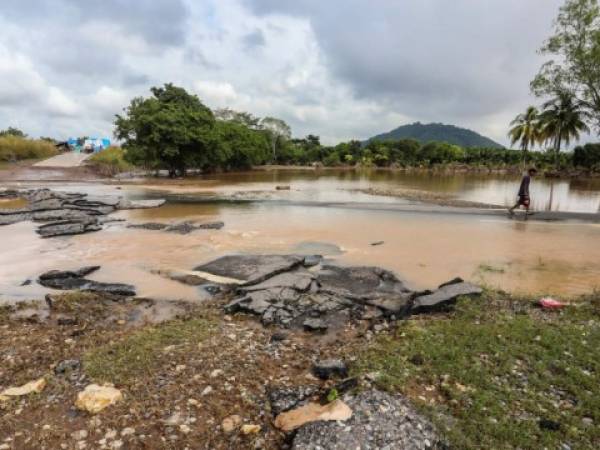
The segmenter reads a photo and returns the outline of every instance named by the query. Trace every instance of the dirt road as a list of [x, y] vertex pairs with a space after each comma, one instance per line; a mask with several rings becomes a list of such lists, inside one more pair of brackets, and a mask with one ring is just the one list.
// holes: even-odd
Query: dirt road
[[53, 167], [57, 168], [66, 167], [77, 167], [81, 165], [91, 154], [67, 152], [42, 161], [38, 162], [33, 165], [35, 167]]

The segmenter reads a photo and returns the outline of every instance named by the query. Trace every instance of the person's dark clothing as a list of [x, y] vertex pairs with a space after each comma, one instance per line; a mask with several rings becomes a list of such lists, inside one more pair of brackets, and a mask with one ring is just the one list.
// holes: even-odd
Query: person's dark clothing
[[530, 203], [529, 189], [530, 181], [530, 175], [525, 175], [522, 180], [521, 183], [518, 194], [518, 204], [528, 207]]
[[529, 197], [529, 193], [530, 177], [529, 175], [525, 175], [522, 180], [521, 183], [518, 194], [519, 197]]

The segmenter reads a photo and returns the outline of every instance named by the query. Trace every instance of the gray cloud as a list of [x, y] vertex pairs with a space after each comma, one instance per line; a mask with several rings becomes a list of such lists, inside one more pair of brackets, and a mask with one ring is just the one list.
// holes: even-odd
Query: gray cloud
[[325, 142], [373, 135], [410, 121], [439, 121], [472, 128], [506, 144], [506, 129], [511, 118], [535, 100], [530, 96], [528, 85], [543, 60], [535, 53], [551, 30], [551, 22], [563, 0], [337, 0], [297, 0], [285, 3], [279, 0], [103, 0], [4, 0], [0, 9], [0, 128], [18, 124], [31, 134], [54, 135], [73, 134], [80, 130], [86, 134], [110, 134], [112, 117], [134, 96], [147, 95], [149, 86], [171, 81], [195, 92], [211, 107], [230, 107], [283, 118], [291, 124], [295, 134], [320, 134]]

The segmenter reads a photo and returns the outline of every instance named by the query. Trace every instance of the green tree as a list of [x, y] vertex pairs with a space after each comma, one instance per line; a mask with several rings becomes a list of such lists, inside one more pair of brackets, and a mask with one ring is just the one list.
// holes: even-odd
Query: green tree
[[115, 126], [115, 136], [122, 141], [128, 160], [135, 164], [140, 164], [157, 169], [167, 169], [171, 178], [177, 175], [184, 176], [189, 167], [209, 169], [219, 166], [225, 161], [221, 146], [215, 144], [215, 120], [211, 110], [201, 103], [197, 96], [189, 94], [186, 90], [168, 83], [161, 87], [151, 87], [152, 96], [148, 98], [136, 97], [124, 111], [125, 115], [116, 115]]
[[264, 164], [268, 158], [270, 153], [270, 147], [269, 136], [263, 132], [251, 129], [241, 123], [218, 121], [216, 124], [217, 137], [214, 144], [220, 147], [219, 153], [225, 156], [224, 166], [228, 169], [246, 169], [250, 168], [254, 165]]
[[533, 106], [529, 106], [524, 113], [517, 115], [515, 119], [509, 124], [513, 127], [509, 131], [508, 135], [511, 140], [511, 146], [518, 142], [522, 151], [523, 161], [526, 162], [527, 158], [527, 152], [537, 143], [542, 139], [540, 123], [539, 112], [537, 108]]
[[260, 127], [265, 130], [270, 134], [272, 153], [272, 158], [273, 162], [277, 162], [277, 149], [285, 145], [285, 142], [291, 138], [291, 128], [285, 121], [272, 117], [264, 117], [260, 122]]
[[251, 129], [260, 129], [260, 119], [252, 114], [247, 112], [241, 112], [228, 108], [222, 108], [214, 111], [215, 119], [222, 121], [233, 122], [241, 124]]
[[531, 84], [532, 91], [539, 96], [553, 96], [558, 92], [569, 92], [574, 94], [583, 107], [587, 108], [596, 127], [600, 127], [600, 11], [597, 0], [567, 0], [560, 9], [555, 24], [554, 35], [549, 38], [540, 50], [542, 54], [550, 55], [554, 57], [543, 65]]
[[541, 135], [544, 140], [552, 142], [552, 148], [554, 152], [555, 163], [558, 164], [560, 148], [563, 143], [568, 145], [572, 138], [579, 139], [581, 132], [589, 132], [589, 128], [584, 121], [586, 114], [581, 103], [574, 98], [570, 93], [564, 91], [558, 93], [555, 98], [546, 102], [543, 106], [544, 109], [540, 115]]
[[0, 130], [0, 137], [4, 137], [11, 136], [21, 138], [27, 138], [27, 134], [20, 130], [20, 129], [13, 127], [9, 127], [5, 130]]

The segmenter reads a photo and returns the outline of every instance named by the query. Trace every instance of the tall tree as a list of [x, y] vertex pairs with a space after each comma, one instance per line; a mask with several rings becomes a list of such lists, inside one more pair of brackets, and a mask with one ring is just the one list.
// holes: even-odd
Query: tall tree
[[573, 95], [564, 91], [558, 93], [556, 97], [546, 102], [543, 106], [544, 109], [540, 115], [541, 134], [542, 140], [551, 141], [555, 156], [555, 161], [558, 165], [560, 151], [562, 143], [569, 145], [571, 139], [579, 139], [581, 132], [589, 132], [589, 127], [585, 124], [586, 113], [581, 102], [575, 99]]
[[178, 174], [184, 176], [188, 167], [211, 168], [220, 165], [223, 159], [220, 146], [214, 144], [215, 138], [215, 120], [211, 110], [201, 103], [197, 96], [189, 94], [185, 89], [167, 83], [162, 87], [151, 87], [152, 96], [148, 98], [134, 98], [125, 110], [125, 115], [116, 115], [115, 126], [115, 136], [122, 141], [130, 162], [158, 168], [167, 168], [171, 177]]
[[559, 92], [570, 92], [576, 97], [583, 107], [587, 108], [596, 127], [600, 130], [600, 9], [598, 5], [598, 0], [566, 0], [565, 4], [560, 9], [555, 24], [554, 35], [549, 38], [540, 50], [541, 53], [555, 57], [543, 65], [531, 84], [532, 91], [539, 96], [552, 96]]
[[273, 162], [275, 162], [277, 158], [277, 147], [282, 145], [291, 138], [291, 127], [283, 120], [271, 117], [264, 117], [260, 123], [261, 127], [270, 134]]
[[527, 156], [527, 151], [540, 141], [541, 135], [539, 112], [537, 108], [533, 106], [529, 106], [524, 113], [519, 114], [510, 124], [512, 128], [509, 131], [508, 135], [511, 140], [511, 146], [518, 142], [520, 147], [523, 152], [523, 162], [526, 162]]
[[21, 138], [27, 138], [27, 134], [24, 133], [24, 132], [17, 128], [13, 127], [9, 127], [5, 130], [1, 130], [0, 133], [0, 137], [5, 137], [9, 136]]

